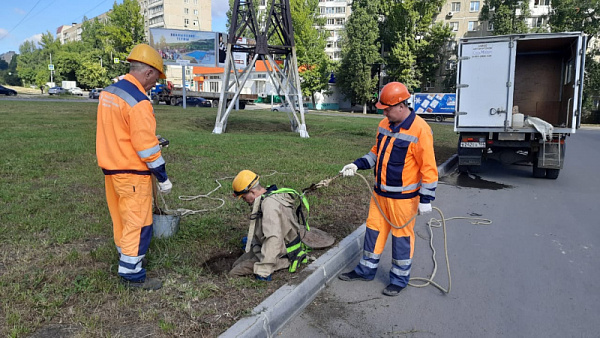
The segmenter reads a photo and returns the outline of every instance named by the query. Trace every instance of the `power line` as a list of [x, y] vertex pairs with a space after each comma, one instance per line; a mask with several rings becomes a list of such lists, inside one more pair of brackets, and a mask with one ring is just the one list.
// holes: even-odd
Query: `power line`
[[32, 11], [39, 3], [42, 0], [38, 0], [36, 3], [26, 14], [12, 29], [7, 32], [4, 36], [0, 37], [0, 40], [4, 39], [7, 36], [17, 27], [23, 22]]

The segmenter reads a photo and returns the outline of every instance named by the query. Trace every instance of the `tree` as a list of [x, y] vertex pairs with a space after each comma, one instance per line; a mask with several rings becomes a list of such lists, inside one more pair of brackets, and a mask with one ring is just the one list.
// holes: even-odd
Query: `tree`
[[489, 21], [494, 28], [493, 33], [495, 35], [501, 35], [519, 33], [529, 33], [529, 28], [526, 21], [530, 16], [529, 1], [513, 0], [485, 0], [479, 18], [482, 21]]
[[313, 105], [315, 105], [314, 93], [323, 90], [327, 90], [330, 71], [329, 60], [325, 52], [326, 43], [324, 33], [315, 27], [322, 27], [324, 23], [324, 18], [320, 17], [318, 4], [319, 0], [290, 0], [291, 9], [292, 23], [294, 30], [295, 43], [296, 47], [297, 62], [300, 69], [302, 95], [311, 97]]
[[372, 70], [373, 66], [381, 61], [380, 52], [379, 33], [377, 9], [377, 5], [368, 0], [358, 0], [353, 3], [352, 13], [347, 23], [342, 49], [342, 59], [337, 78], [343, 93], [348, 98], [354, 103], [363, 104], [363, 113], [366, 113], [367, 103], [373, 98], [373, 94], [377, 91], [377, 78], [372, 76]]
[[[578, 31], [586, 33], [589, 39], [596, 39], [600, 38], [600, 0], [552, 0], [552, 8], [549, 19], [549, 24], [552, 32], [559, 32]], [[586, 60], [583, 99], [583, 119], [587, 118], [593, 109], [593, 101], [600, 99], [600, 65], [597, 60], [599, 51], [591, 49], [587, 51]]]
[[411, 90], [420, 87], [424, 83], [435, 77], [444, 61], [444, 48], [451, 36], [450, 28], [433, 24], [433, 19], [443, 4], [443, 0], [426, 1], [416, 0], [397, 1], [393, 0], [380, 0], [380, 29], [384, 52], [387, 56], [385, 62], [386, 72], [390, 80], [402, 82]]

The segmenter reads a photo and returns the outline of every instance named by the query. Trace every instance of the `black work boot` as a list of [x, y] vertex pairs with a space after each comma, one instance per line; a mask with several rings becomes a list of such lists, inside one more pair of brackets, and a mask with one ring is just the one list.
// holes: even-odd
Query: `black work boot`
[[153, 290], [157, 290], [161, 288], [162, 287], [162, 283], [159, 279], [153, 278], [147, 278], [143, 281], [136, 282], [127, 280], [123, 278], [121, 278], [121, 284], [128, 288], [134, 289]]
[[389, 284], [382, 292], [384, 295], [389, 296], [396, 296], [405, 288], [400, 286], [392, 284]]
[[352, 271], [345, 273], [339, 275], [338, 277], [340, 280], [347, 281], [370, 281], [370, 279], [365, 278], [361, 276], [353, 270]]

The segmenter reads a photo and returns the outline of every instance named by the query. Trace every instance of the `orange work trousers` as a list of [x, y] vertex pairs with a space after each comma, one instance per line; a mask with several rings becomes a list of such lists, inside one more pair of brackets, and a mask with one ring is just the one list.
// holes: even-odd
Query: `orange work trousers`
[[152, 236], [152, 181], [150, 175], [127, 174], [115, 174], [113, 175], [105, 175], [105, 187], [108, 207], [112, 220], [114, 241], [120, 256], [118, 273], [123, 278], [133, 281], [145, 281], [146, 272], [141, 263], [148, 249]]
[[[415, 219], [410, 219], [417, 214], [419, 200], [418, 196], [408, 199], [396, 199], [375, 195], [370, 201], [369, 214], [366, 223], [366, 228], [362, 259], [354, 270], [360, 275], [367, 279], [374, 279], [381, 255], [385, 247], [390, 229], [392, 233], [392, 267], [390, 271], [390, 283], [403, 287], [407, 285], [409, 279], [415, 240], [414, 231]], [[408, 224], [401, 229], [394, 228], [387, 222], [375, 203], [375, 197], [385, 215], [394, 225], [401, 227], [410, 220]]]

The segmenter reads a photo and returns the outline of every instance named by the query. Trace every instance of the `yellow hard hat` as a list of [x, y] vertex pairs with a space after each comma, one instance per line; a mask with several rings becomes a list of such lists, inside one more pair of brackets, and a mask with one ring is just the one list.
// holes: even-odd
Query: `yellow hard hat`
[[163, 61], [159, 53], [152, 47], [146, 44], [137, 44], [132, 50], [128, 56], [126, 61], [136, 61], [144, 63], [153, 67], [159, 71], [161, 79], [166, 79], [163, 68]]
[[238, 200], [242, 195], [246, 193], [258, 183], [259, 176], [253, 172], [249, 170], [242, 170], [237, 174], [232, 183], [232, 187], [234, 192], [234, 196], [238, 196]]

